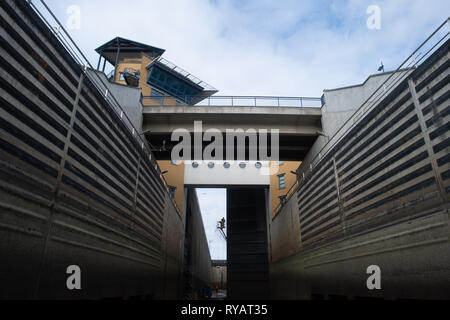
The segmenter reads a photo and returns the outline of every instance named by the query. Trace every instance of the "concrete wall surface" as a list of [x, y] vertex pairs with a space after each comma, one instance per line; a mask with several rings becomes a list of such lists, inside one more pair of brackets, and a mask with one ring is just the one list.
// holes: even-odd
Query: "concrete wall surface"
[[[325, 297], [338, 296], [349, 298], [377, 297], [387, 299], [450, 299], [450, 244], [449, 211], [426, 212], [414, 218], [345, 238], [339, 241], [315, 247], [275, 262], [271, 264], [271, 293], [273, 299], [309, 299], [319, 296]], [[377, 265], [381, 270], [381, 290], [368, 290], [366, 283], [368, 278], [367, 267]]]

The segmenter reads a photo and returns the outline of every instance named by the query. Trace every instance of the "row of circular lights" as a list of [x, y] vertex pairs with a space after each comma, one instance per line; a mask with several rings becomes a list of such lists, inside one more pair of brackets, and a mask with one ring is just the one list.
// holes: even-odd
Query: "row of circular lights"
[[[238, 165], [241, 169], [245, 169], [247, 166], [248, 165], [244, 162], [242, 162]], [[231, 166], [231, 164], [229, 162], [225, 162], [223, 165], [225, 169], [229, 169]], [[257, 169], [261, 169], [262, 168], [262, 164], [261, 162], [258, 162], [254, 164]], [[199, 163], [193, 161], [192, 166], [195, 170], [196, 169], [199, 167]], [[210, 162], [209, 164], [208, 162], [208, 168], [212, 169], [215, 167], [215, 163], [214, 162]]]

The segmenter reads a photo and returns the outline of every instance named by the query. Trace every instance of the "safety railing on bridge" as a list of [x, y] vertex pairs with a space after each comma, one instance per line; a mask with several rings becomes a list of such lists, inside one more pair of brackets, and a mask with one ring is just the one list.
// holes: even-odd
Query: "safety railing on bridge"
[[[186, 107], [198, 106], [219, 107], [260, 107], [283, 108], [322, 108], [322, 102], [321, 98], [307, 97], [286, 97], [264, 96], [207, 96], [198, 103], [194, 105], [189, 105], [182, 103], [175, 104]], [[175, 99], [168, 96], [156, 94], [149, 96], [143, 96], [144, 106], [147, 99], [162, 105], [174, 105], [174, 100]], [[188, 101], [197, 100], [202, 97], [196, 96], [184, 96], [182, 97], [178, 97], [180, 101]]]
[[213, 92], [217, 92], [217, 89], [205, 82], [196, 77], [190, 73], [179, 67], [173, 63], [162, 57], [160, 57], [155, 61], [152, 63], [160, 63], [162, 64], [173, 71], [178, 73], [185, 77], [194, 83], [202, 87], [204, 90]]
[[309, 108], [321, 108], [322, 104], [320, 98], [306, 97], [285, 97], [263, 96], [211, 96], [196, 104], [196, 106], [217, 106], [252, 107], [264, 107]]

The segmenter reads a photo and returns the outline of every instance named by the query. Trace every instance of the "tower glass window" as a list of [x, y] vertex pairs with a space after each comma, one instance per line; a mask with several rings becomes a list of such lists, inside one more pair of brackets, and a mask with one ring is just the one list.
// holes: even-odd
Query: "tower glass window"
[[202, 91], [185, 81], [179, 79], [170, 73], [161, 68], [157, 66], [152, 66], [149, 70], [149, 77], [148, 75], [147, 83], [158, 88], [179, 99], [183, 101], [188, 104], [192, 101], [193, 97], [199, 95]]
[[279, 189], [281, 190], [286, 188], [285, 179], [285, 174], [280, 174], [279, 176], [278, 174], [279, 182]]

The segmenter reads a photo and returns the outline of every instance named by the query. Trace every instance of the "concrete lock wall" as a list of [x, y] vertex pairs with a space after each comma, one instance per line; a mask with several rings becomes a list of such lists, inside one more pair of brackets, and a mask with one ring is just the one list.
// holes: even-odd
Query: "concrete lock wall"
[[137, 129], [142, 128], [143, 116], [143, 107], [141, 101], [141, 88], [136, 88], [123, 85], [111, 82], [106, 77], [105, 73], [97, 71], [98, 70], [88, 69], [88, 72], [92, 74], [94, 81], [102, 82], [105, 86], [115, 98], [121, 106], [121, 110], [116, 108], [116, 111], [120, 114], [122, 109], [133, 125]]
[[214, 288], [219, 287], [220, 290], [228, 288], [227, 287], [227, 267], [225, 266], [213, 266], [211, 267], [212, 279], [212, 284]]
[[[0, 268], [0, 298], [17, 299], [89, 299], [142, 297], [149, 298], [181, 298], [181, 284], [184, 230], [182, 220], [161, 177], [161, 173], [154, 159], [146, 150], [114, 105], [89, 72], [85, 73], [32, 9], [27, 1], [0, 1], [0, 16], [2, 23], [0, 30], [0, 96], [2, 107], [0, 113], [1, 128], [0, 135], [0, 254], [2, 261]], [[67, 267], [77, 265], [81, 270], [81, 290], [69, 290], [66, 283], [68, 276]], [[134, 103], [129, 108], [139, 108]]]
[[[271, 232], [272, 247], [271, 292], [273, 298], [306, 299], [317, 297], [359, 297], [448, 299], [450, 290], [449, 194], [450, 190], [449, 125], [449, 42], [447, 41], [431, 56], [362, 117], [353, 123], [338, 142], [311, 167], [307, 161], [298, 170], [306, 175], [299, 180], [299, 187], [281, 213], [272, 221]], [[369, 290], [366, 285], [367, 268], [374, 264], [381, 268], [382, 290]], [[298, 214], [298, 219], [292, 219], [292, 214]], [[298, 228], [300, 232], [296, 235], [293, 230]], [[316, 155], [312, 150], [309, 159]]]
[[186, 228], [184, 254], [184, 275], [185, 295], [192, 298], [194, 293], [199, 291], [202, 287], [207, 287], [211, 286], [213, 281], [212, 274], [210, 253], [202, 218], [197, 196], [197, 191], [193, 188], [189, 188], [187, 191], [187, 205], [185, 222], [186, 224]]

